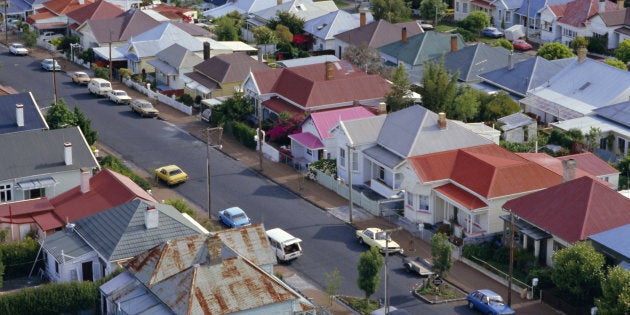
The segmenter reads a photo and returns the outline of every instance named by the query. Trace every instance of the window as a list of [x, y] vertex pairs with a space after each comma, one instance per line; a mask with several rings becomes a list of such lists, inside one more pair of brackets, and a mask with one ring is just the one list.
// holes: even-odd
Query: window
[[339, 151], [339, 159], [340, 166], [345, 168], [346, 162], [346, 157], [345, 150], [344, 148], [340, 148]]
[[377, 179], [382, 180], [380, 181], [385, 181], [385, 171], [383, 167], [379, 166], [377, 166]]
[[565, 248], [566, 247], [556, 241], [553, 241], [553, 252], [556, 252]]
[[407, 205], [413, 209], [416, 209], [414, 203], [415, 195], [413, 193], [407, 192], [406, 193]]
[[10, 184], [6, 184], [4, 185], [0, 185], [0, 203], [12, 201], [12, 193], [11, 186]]
[[468, 3], [462, 3], [462, 12], [464, 13], [468, 13]]
[[312, 150], [308, 149], [306, 151], [307, 155], [312, 156]]
[[420, 195], [419, 198], [419, 208], [422, 210], [429, 210], [429, 196], [425, 195]]
[[458, 12], [460, 11], [459, 6], [459, 2], [456, 2], [455, 5], [455, 11]]
[[25, 191], [25, 199], [33, 199], [38, 198], [45, 197], [45, 188], [41, 188], [37, 189], [34, 189]]
[[607, 148], [607, 138], [601, 138], [599, 142], [600, 142], [600, 144], [599, 148], [603, 150], [606, 150]]
[[358, 152], [354, 151], [352, 153], [352, 161], [351, 159], [352, 165], [352, 171], [353, 171], [357, 172], [359, 169], [359, 165], [358, 160], [359, 160], [358, 156]]
[[510, 11], [506, 11], [505, 17], [505, 21], [506, 23], [510, 23], [511, 21], [511, 13]]
[[59, 273], [59, 265], [57, 261], [55, 261], [55, 271], [58, 275]]
[[621, 155], [625, 156], [626, 149], [625, 146], [625, 139], [622, 138], [618, 138], [618, 150], [620, 154]]

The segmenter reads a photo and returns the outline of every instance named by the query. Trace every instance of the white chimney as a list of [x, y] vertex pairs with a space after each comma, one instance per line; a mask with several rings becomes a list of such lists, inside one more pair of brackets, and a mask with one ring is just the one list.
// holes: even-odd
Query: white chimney
[[65, 142], [64, 145], [64, 157], [65, 165], [72, 165], [72, 144], [69, 142]]
[[575, 179], [575, 171], [577, 163], [577, 161], [573, 159], [567, 159], [569, 160], [564, 160], [562, 161], [563, 167], [563, 182], [567, 182], [572, 180]]
[[446, 119], [446, 114], [444, 112], [440, 112], [439, 114], [438, 112], [438, 124], [440, 128], [441, 129], [445, 129], [447, 124]]
[[158, 214], [158, 210], [156, 209], [154, 205], [147, 205], [147, 207], [145, 211], [145, 226], [147, 229], [156, 228], [158, 227], [159, 218]]
[[19, 127], [23, 127], [24, 125], [24, 115], [23, 104], [16, 104], [16, 116], [17, 126]]
[[606, 11], [606, 0], [599, 0], [598, 14], [599, 13], [601, 13]]
[[67, 222], [66, 227], [67, 232], [72, 232], [74, 230], [75, 224], [73, 223], [68, 223]]
[[80, 180], [80, 190], [82, 194], [86, 193], [90, 191], [90, 174], [87, 170], [83, 169], [81, 169]]

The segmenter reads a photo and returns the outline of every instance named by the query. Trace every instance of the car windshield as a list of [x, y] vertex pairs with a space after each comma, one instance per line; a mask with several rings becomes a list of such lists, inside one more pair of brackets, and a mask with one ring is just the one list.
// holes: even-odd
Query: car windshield
[[377, 233], [376, 234], [376, 239], [379, 240], [384, 240], [388, 239], [387, 236], [388, 235], [384, 232], [379, 232]]
[[88, 75], [84, 73], [77, 73], [77, 77], [79, 77], [83, 78], [88, 77]]
[[182, 170], [178, 169], [176, 170], [171, 171], [168, 173], [172, 176], [175, 175], [183, 173], [182, 172]]
[[125, 96], [126, 94], [127, 93], [123, 91], [119, 91], [115, 93], [116, 95], [121, 96]]
[[504, 304], [504, 302], [501, 296], [489, 296], [490, 304]]
[[23, 45], [21, 44], [14, 44], [13, 46], [16, 48], [23, 48]]

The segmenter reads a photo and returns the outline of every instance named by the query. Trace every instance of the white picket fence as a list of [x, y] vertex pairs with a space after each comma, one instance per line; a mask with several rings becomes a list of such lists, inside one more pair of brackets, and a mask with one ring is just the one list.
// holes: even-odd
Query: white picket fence
[[175, 96], [170, 97], [157, 92], [152, 91], [150, 88], [150, 84], [147, 84], [147, 86], [137, 83], [130, 79], [123, 79], [123, 83], [128, 86], [145, 95], [151, 99], [155, 99], [164, 104], [174, 108], [188, 115], [192, 115], [192, 106], [188, 106], [182, 103], [176, 101]]

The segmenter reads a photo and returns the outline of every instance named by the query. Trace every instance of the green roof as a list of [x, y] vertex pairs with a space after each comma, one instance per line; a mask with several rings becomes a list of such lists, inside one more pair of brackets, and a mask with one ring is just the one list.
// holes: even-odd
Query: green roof
[[464, 48], [466, 44], [461, 35], [457, 34], [441, 33], [433, 31], [429, 31], [424, 33], [408, 37], [405, 42], [399, 41], [389, 44], [379, 48], [379, 52], [393, 57], [400, 61], [413, 66], [421, 65], [426, 61], [439, 57], [451, 50], [451, 37], [454, 36], [457, 38], [457, 50]]

